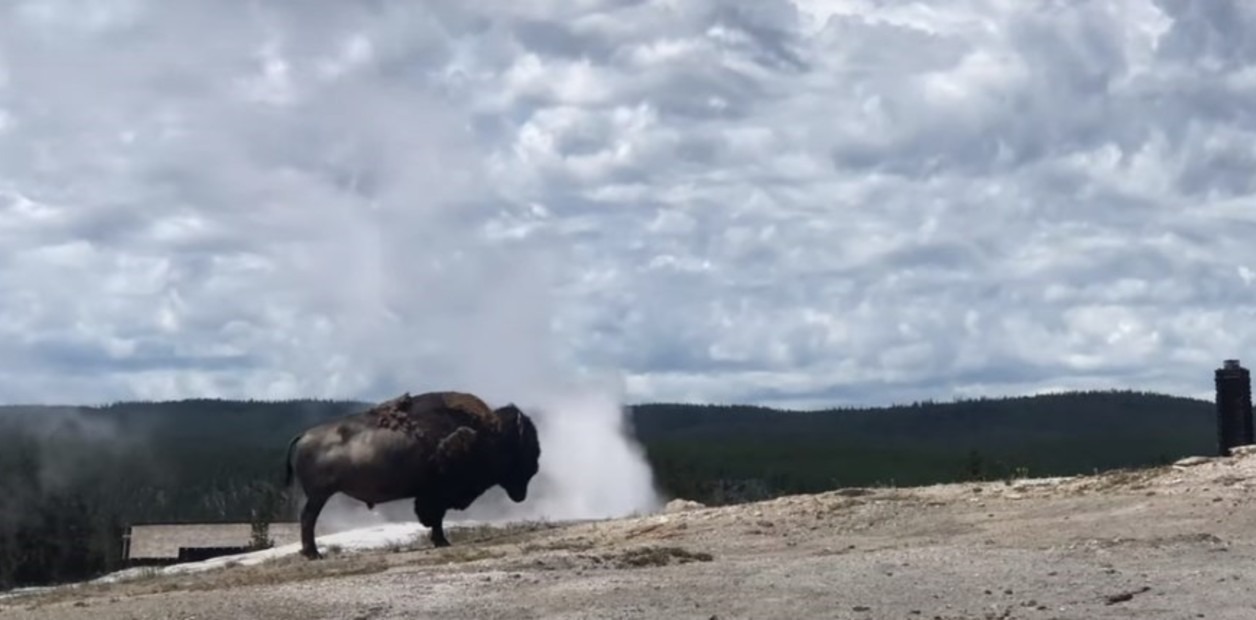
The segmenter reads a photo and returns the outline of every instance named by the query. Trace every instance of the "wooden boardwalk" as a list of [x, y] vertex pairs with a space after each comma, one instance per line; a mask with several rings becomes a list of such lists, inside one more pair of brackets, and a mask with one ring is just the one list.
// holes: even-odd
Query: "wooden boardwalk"
[[[247, 546], [251, 538], [251, 527], [249, 523], [226, 523], [222, 524], [153, 524], [135, 525], [131, 527], [129, 554], [125, 555], [127, 560], [170, 559], [178, 557], [180, 547], [224, 547]], [[299, 542], [299, 525], [293, 522], [279, 522], [270, 525], [269, 536], [276, 546]]]

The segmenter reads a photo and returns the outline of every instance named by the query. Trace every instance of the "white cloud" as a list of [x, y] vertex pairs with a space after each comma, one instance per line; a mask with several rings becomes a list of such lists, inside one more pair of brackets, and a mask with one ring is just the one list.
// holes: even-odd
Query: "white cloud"
[[793, 2], [533, 1], [481, 10], [458, 3], [323, 3], [299, 11], [276, 3], [31, 1], [9, 4], [0, 15], [0, 336], [0, 393], [6, 401], [85, 401], [201, 395], [384, 397], [398, 390], [466, 382], [511, 395], [546, 376], [620, 371], [632, 400], [684, 399], [805, 404], [894, 401], [1059, 387], [1132, 387], [1207, 395], [1213, 366], [1256, 345], [1247, 296], [1256, 252], [1247, 240], [1256, 229], [1256, 117], [1249, 111], [1256, 73], [1256, 10], [1241, 2], [1182, 3], [1129, 0], [1062, 5], [976, 0], [935, 5], [806, 0]]

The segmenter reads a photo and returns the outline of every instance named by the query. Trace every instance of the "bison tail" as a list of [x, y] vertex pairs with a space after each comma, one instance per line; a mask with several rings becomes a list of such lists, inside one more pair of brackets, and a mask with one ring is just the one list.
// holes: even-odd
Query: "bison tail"
[[292, 460], [292, 452], [296, 442], [301, 438], [300, 433], [291, 439], [286, 452], [285, 463], [285, 471], [284, 488], [289, 488], [292, 484], [294, 470]]

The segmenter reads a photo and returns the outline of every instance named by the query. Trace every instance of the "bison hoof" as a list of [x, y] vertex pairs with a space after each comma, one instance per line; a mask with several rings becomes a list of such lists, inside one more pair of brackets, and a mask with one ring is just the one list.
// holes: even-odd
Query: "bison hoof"
[[323, 557], [319, 551], [307, 549], [303, 549], [301, 552], [301, 555], [310, 560], [319, 560]]

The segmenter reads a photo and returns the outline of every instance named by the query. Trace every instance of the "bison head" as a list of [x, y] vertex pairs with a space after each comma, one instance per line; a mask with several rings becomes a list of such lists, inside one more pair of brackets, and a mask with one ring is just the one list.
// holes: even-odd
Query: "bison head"
[[513, 502], [522, 502], [526, 499], [529, 483], [538, 471], [541, 450], [536, 428], [532, 420], [513, 404], [497, 409], [497, 413], [503, 417], [503, 445], [506, 456], [499, 483]]

